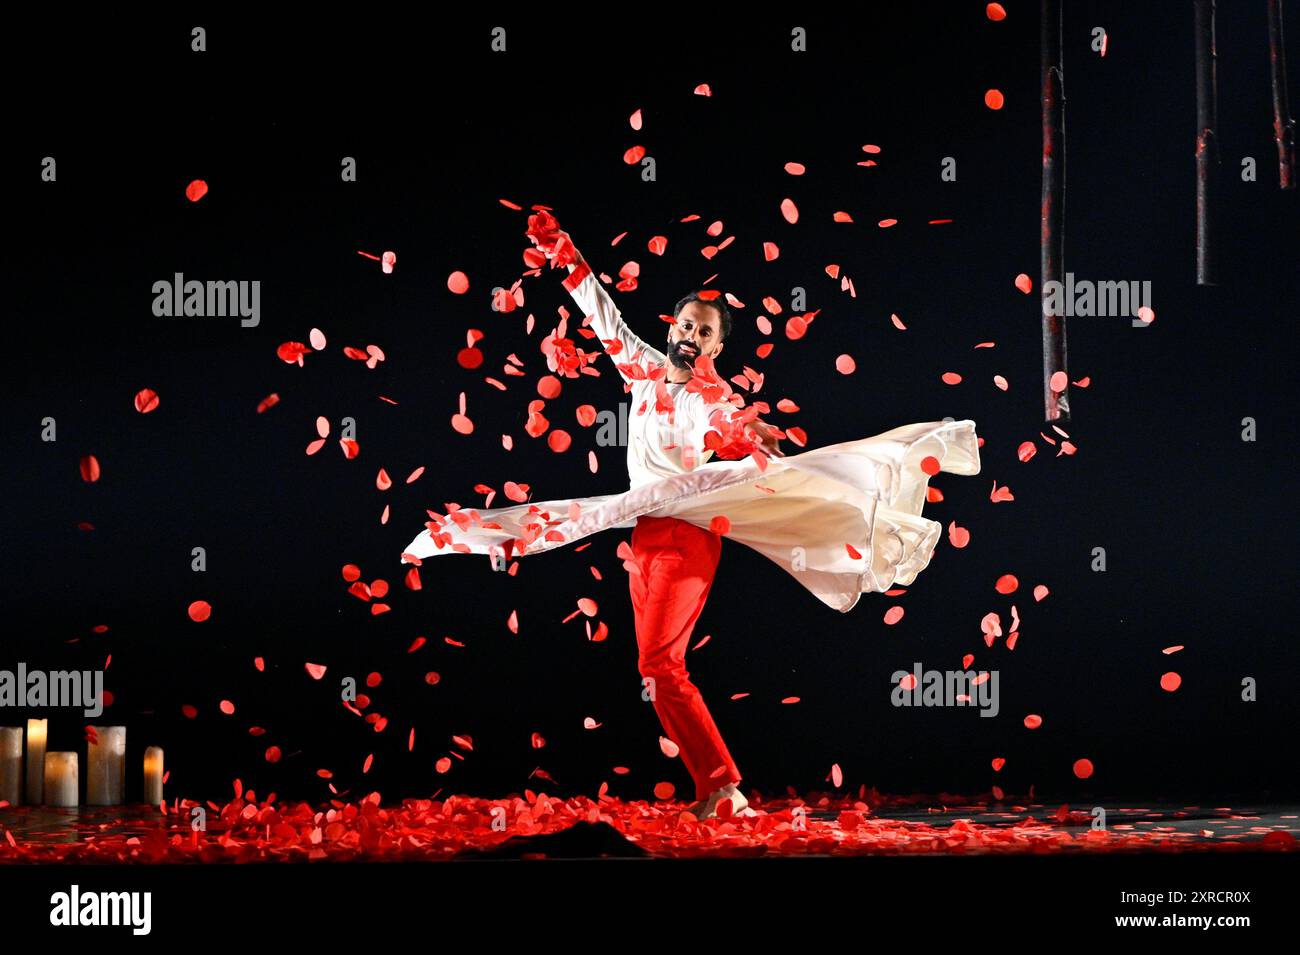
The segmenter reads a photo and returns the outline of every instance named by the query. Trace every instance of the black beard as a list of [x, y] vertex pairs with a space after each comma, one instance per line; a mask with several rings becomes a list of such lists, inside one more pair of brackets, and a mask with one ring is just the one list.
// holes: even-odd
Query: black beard
[[694, 358], [689, 360], [679, 351], [676, 345], [670, 343], [668, 354], [669, 359], [672, 364], [679, 368], [694, 371], [691, 362], [698, 358], [698, 352]]

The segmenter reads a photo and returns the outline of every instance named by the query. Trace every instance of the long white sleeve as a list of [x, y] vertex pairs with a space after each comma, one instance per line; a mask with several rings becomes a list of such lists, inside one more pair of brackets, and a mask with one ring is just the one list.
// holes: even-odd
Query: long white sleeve
[[[638, 337], [623, 320], [617, 307], [594, 273], [584, 261], [575, 268], [570, 265], [570, 274], [563, 283], [584, 315], [592, 317], [591, 325], [600, 340], [618, 340], [622, 345], [621, 353], [611, 356], [613, 362], [627, 364], [638, 363], [645, 367], [662, 364], [666, 355]], [[620, 370], [624, 381], [631, 382], [632, 378]]]

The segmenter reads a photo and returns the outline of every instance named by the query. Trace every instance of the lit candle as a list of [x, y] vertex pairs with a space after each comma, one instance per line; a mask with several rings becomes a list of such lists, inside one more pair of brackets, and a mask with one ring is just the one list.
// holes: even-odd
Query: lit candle
[[96, 806], [121, 805], [124, 801], [125, 758], [126, 746], [126, 726], [108, 726], [104, 727], [92, 727], [95, 731], [94, 741], [88, 744], [87, 787], [86, 804]]
[[29, 719], [27, 725], [27, 764], [26, 775], [27, 785], [26, 792], [28, 805], [39, 805], [43, 803], [44, 771], [47, 735], [47, 719]]
[[151, 746], [146, 749], [144, 757], [144, 802], [157, 807], [163, 800], [164, 750], [157, 746]]
[[78, 803], [79, 776], [78, 769], [78, 754], [74, 752], [46, 752], [44, 764], [44, 797], [46, 805], [56, 807], [76, 807]]
[[11, 807], [19, 805], [22, 799], [23, 778], [22, 771], [22, 755], [23, 731], [21, 727], [0, 727], [0, 801], [7, 801]]

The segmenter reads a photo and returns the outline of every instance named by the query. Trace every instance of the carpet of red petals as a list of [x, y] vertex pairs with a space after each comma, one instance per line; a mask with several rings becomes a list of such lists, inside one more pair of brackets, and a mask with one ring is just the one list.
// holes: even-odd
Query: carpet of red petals
[[917, 797], [878, 798], [874, 808], [859, 799], [823, 796], [750, 803], [755, 816], [697, 821], [680, 802], [649, 802], [580, 796], [564, 799], [526, 791], [525, 796], [490, 799], [456, 795], [440, 799], [407, 799], [399, 806], [382, 806], [377, 792], [355, 803], [336, 800], [321, 808], [302, 802], [280, 805], [251, 801], [251, 793], [222, 806], [207, 802], [206, 832], [192, 831], [189, 820], [199, 803], [179, 799], [163, 812], [153, 807], [118, 807], [94, 810], [0, 809], [0, 863], [239, 863], [285, 861], [436, 861], [517, 848], [514, 858], [546, 858], [545, 838], [577, 827], [606, 833], [608, 843], [626, 843], [628, 852], [591, 851], [587, 858], [610, 854], [676, 858], [894, 854], [1010, 854], [1215, 851], [1296, 851], [1295, 822], [1262, 825], [1259, 815], [1239, 814], [1225, 807], [1197, 812], [1173, 809], [1116, 811], [1144, 814], [1138, 825], [1115, 814], [1107, 831], [1091, 830], [1089, 813], [1077, 809], [971, 802], [954, 797], [919, 803]]

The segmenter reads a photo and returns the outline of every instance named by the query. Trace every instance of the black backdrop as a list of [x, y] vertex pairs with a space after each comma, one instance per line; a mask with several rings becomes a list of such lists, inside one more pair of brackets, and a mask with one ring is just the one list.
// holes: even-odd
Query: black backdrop
[[[1066, 802], [1162, 796], [1187, 801], [1295, 792], [1292, 495], [1296, 197], [1277, 190], [1262, 4], [1219, 9], [1223, 284], [1194, 287], [1192, 12], [1116, 2], [1070, 8], [1065, 31], [1068, 159], [1065, 266], [1081, 278], [1152, 281], [1156, 323], [1137, 330], [1125, 319], [1075, 318], [1069, 328], [1073, 396], [1075, 456], [1017, 461], [1015, 448], [1042, 428], [1038, 299], [1012, 287], [1019, 271], [1037, 278], [1040, 173], [1036, 12], [1016, 6], [996, 25], [974, 4], [890, 6], [899, 21], [808, 19], [810, 53], [790, 54], [787, 25], [719, 18], [553, 14], [506, 22], [509, 53], [489, 52], [489, 21], [209, 22], [209, 52], [189, 53], [189, 22], [46, 24], [13, 38], [36, 57], [15, 81], [3, 184], [8, 230], [2, 667], [108, 667], [109, 722], [128, 724], [131, 766], [149, 743], [166, 747], [171, 793], [223, 800], [233, 780], [287, 797], [326, 798], [325, 768], [352, 795], [501, 794], [525, 788], [645, 798], [662, 778], [688, 789], [686, 772], [658, 752], [659, 722], [641, 698], [629, 599], [614, 532], [522, 562], [516, 577], [491, 573], [486, 557], [431, 558], [419, 594], [404, 590], [398, 556], [432, 507], [482, 505], [475, 483], [530, 482], [535, 501], [625, 489], [624, 449], [599, 448], [599, 474], [585, 464], [596, 437], [571, 418], [578, 403], [614, 410], [622, 388], [607, 358], [546, 408], [575, 446], [558, 456], [522, 431], [542, 357], [536, 347], [568, 299], [554, 274], [526, 281], [526, 312], [493, 313], [488, 291], [519, 276], [524, 218], [497, 201], [550, 204], [597, 268], [611, 274], [633, 257], [644, 266], [640, 289], [616, 298], [634, 330], [656, 342], [673, 301], [708, 277], [746, 302], [719, 366], [729, 376], [748, 363], [768, 375], [761, 399], [794, 398], [812, 447], [946, 416], [974, 418], [985, 441], [981, 476], [935, 480], [947, 498], [925, 514], [972, 530], [970, 547], [940, 549], [905, 598], [902, 624], [882, 624], [892, 598], [868, 594], [847, 616], [830, 611], [763, 556], [729, 541], [698, 634], [713, 639], [687, 659], [751, 788], [817, 790], [837, 762], [849, 787], [979, 793], [992, 785]], [[955, 669], [966, 651], [1001, 673], [1001, 713], [891, 707], [889, 674], [913, 665]], [[151, 284], [178, 271], [188, 278], [261, 280], [262, 321], [153, 318]], [[754, 314], [801, 284], [821, 313], [805, 339], [758, 361]], [[383, 673], [371, 707], [390, 721], [379, 734], [337, 703], [338, 677]], [[339, 576], [348, 561], [392, 583], [391, 612], [374, 618]], [[335, 441], [307, 458], [315, 416], [356, 418], [361, 456], [345, 461]], [[1017, 649], [984, 651], [978, 621], [1015, 603], [1023, 620]], [[278, 360], [276, 346], [324, 329], [330, 348], [297, 369]], [[578, 596], [597, 598], [611, 638], [591, 644], [571, 612]], [[81, 714], [51, 715], [51, 748], [81, 748]], [[485, 366], [468, 372], [454, 361], [469, 326], [484, 330]], [[657, 160], [658, 181], [646, 184], [620, 157], [638, 142]], [[697, 253], [714, 218], [737, 240], [711, 263]], [[388, 355], [374, 372], [339, 351], [372, 342]], [[477, 428], [468, 438], [449, 427], [462, 390]], [[138, 415], [131, 397], [146, 386], [162, 396], [157, 412]], [[104, 466], [97, 484], [79, 479], [78, 458], [93, 452]], [[853, 299], [821, 271], [833, 261], [856, 281]], [[195, 625], [184, 610], [196, 598], [212, 602], [213, 618]], [[356, 252], [397, 252], [393, 275]], [[1094, 25], [1111, 36], [1104, 60], [1088, 49]], [[452, 269], [469, 273], [470, 295], [446, 291]], [[858, 167], [864, 142], [882, 145], [877, 168]], [[358, 182], [340, 182], [340, 157], [357, 157]], [[788, 194], [803, 212], [792, 228], [777, 209]], [[655, 233], [671, 240], [663, 261], [643, 250]], [[57, 157], [58, 183], [38, 180], [43, 156]], [[992, 589], [1004, 572], [1023, 583], [1011, 598]], [[198, 204], [182, 195], [194, 177], [212, 188]], [[1258, 160], [1258, 182], [1237, 176], [1241, 156]], [[208, 572], [190, 571], [192, 547], [207, 548]], [[1258, 703], [1240, 701], [1242, 678], [1258, 680]], [[1166, 668], [1184, 677], [1173, 695], [1157, 685]], [[453, 750], [465, 757], [440, 777], [434, 761]], [[44, 417], [57, 419], [58, 442], [39, 441]], [[1242, 418], [1258, 420], [1259, 441], [1241, 441]], [[856, 356], [856, 375], [834, 371], [840, 352]], [[1097, 766], [1087, 782], [1070, 772], [1080, 756]], [[957, 182], [939, 180], [944, 156], [957, 159]], [[1000, 112], [982, 104], [988, 87], [1007, 95]], [[1108, 572], [1090, 570], [1094, 547], [1106, 548]], [[529, 377], [501, 375], [513, 351]], [[762, 262], [764, 240], [781, 244], [778, 262]], [[320, 683], [303, 671], [306, 660], [329, 666]], [[990, 503], [994, 479], [1017, 500]], [[380, 466], [399, 483], [376, 491]]]

